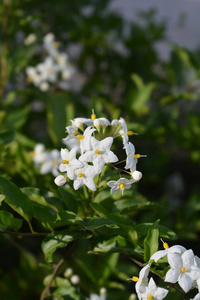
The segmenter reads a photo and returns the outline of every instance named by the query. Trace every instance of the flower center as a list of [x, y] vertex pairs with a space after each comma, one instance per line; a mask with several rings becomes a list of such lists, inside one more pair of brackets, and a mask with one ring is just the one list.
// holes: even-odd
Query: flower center
[[84, 136], [82, 135], [77, 135], [77, 138], [80, 140], [84, 139]]
[[181, 270], [182, 273], [185, 273], [186, 272], [186, 268], [183, 267]]
[[140, 279], [136, 276], [133, 276], [132, 279], [132, 281], [136, 282]]
[[170, 246], [166, 243], [163, 243], [163, 247], [164, 249], [168, 249], [169, 247]]
[[53, 74], [53, 67], [52, 69], [51, 67], [47, 69], [47, 73], [49, 74]]
[[33, 76], [28, 76], [27, 78], [27, 82], [30, 83], [32, 83], [34, 80]]
[[81, 178], [82, 177], [84, 177], [84, 173], [82, 172], [80, 172], [77, 176]]
[[95, 150], [95, 154], [100, 155], [102, 152], [99, 150]]
[[135, 158], [137, 159], [140, 158], [140, 154], [135, 154], [134, 157]]
[[91, 117], [92, 120], [95, 120], [96, 119], [96, 115], [94, 114], [92, 114]]
[[59, 42], [54, 42], [53, 45], [54, 50], [55, 49], [59, 48], [60, 45]]
[[127, 135], [130, 136], [132, 136], [133, 135], [133, 131], [127, 131]]
[[119, 186], [121, 190], [124, 190], [125, 186], [124, 183], [120, 183]]
[[57, 160], [53, 160], [52, 164], [55, 166], [59, 163], [58, 162]]
[[34, 157], [35, 156], [35, 152], [33, 151], [31, 151], [30, 154], [31, 157]]
[[154, 296], [151, 294], [149, 294], [147, 298], [147, 300], [153, 300]]
[[69, 164], [69, 161], [67, 160], [62, 160], [62, 163], [65, 164]]

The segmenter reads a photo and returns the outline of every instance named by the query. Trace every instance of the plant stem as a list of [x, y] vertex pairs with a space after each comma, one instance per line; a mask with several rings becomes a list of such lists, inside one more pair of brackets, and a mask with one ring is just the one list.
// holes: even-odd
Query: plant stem
[[61, 259], [57, 265], [55, 265], [54, 271], [52, 275], [51, 279], [49, 283], [45, 288], [42, 293], [41, 296], [40, 300], [44, 300], [46, 297], [47, 296], [50, 294], [50, 288], [55, 277], [59, 269], [64, 262], [64, 258], [62, 259]]
[[0, 58], [0, 98], [3, 96], [5, 87], [7, 80], [7, 59], [6, 59], [8, 48], [8, 42], [7, 44], [8, 38], [8, 28], [9, 12], [10, 0], [3, 0], [2, 7], [2, 50]]

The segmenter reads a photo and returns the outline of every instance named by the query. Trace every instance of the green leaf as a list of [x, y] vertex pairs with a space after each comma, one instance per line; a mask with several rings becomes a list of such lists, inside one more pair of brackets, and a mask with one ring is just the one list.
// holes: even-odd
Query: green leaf
[[95, 210], [100, 217], [105, 217], [103, 218], [107, 217], [108, 213], [109, 213], [102, 205], [95, 203], [91, 203], [90, 205], [93, 209], [94, 210]]
[[4, 132], [0, 132], [0, 146], [7, 144], [13, 141], [15, 137], [15, 132], [13, 131], [2, 131]]
[[53, 262], [53, 255], [55, 251], [59, 248], [61, 248], [65, 247], [71, 242], [75, 240], [84, 238], [87, 239], [91, 237], [92, 235], [86, 232], [82, 231], [71, 231], [68, 229], [66, 230], [60, 231], [52, 233], [46, 237], [42, 244], [42, 249], [45, 255], [45, 257], [46, 261], [50, 263]]
[[0, 194], [0, 207], [2, 203], [5, 198], [5, 195]]
[[158, 242], [159, 237], [159, 233], [158, 226], [159, 220], [157, 220], [149, 229], [146, 237], [144, 241], [144, 260], [145, 262], [149, 261], [150, 257], [158, 250], [159, 244], [159, 240]]
[[11, 182], [7, 179], [1, 176], [0, 177], [0, 188], [1, 192], [5, 195], [5, 199], [4, 201], [15, 211], [22, 216], [25, 220], [29, 222], [32, 219], [33, 215], [33, 208], [32, 203], [28, 197], [13, 183]]
[[122, 253], [129, 255], [131, 255], [135, 254], [136, 250], [130, 242], [126, 239], [120, 236], [116, 236], [118, 237], [114, 237], [108, 240], [104, 240], [97, 245], [93, 250], [88, 252], [88, 253], [97, 254], [104, 254], [113, 253], [117, 252]]
[[69, 211], [63, 211], [59, 212], [55, 215], [54, 216], [53, 228], [60, 227], [60, 226], [73, 225], [83, 225], [83, 220], [74, 213]]
[[[99, 228], [103, 226], [107, 226], [113, 228], [113, 224], [114, 226], [115, 224], [116, 223], [108, 219], [96, 217], [96, 216], [92, 218], [88, 218], [84, 220], [85, 225], [83, 226], [88, 230], [94, 230]], [[117, 228], [119, 227], [116, 224]]]
[[5, 211], [1, 210], [3, 211], [0, 211], [0, 230], [3, 231], [8, 229], [11, 228], [19, 230], [21, 228], [22, 224], [22, 219], [14, 218], [14, 216], [9, 212]]
[[[171, 230], [168, 228], [162, 225], [158, 225], [159, 235], [164, 238], [166, 238], [172, 240], [176, 238], [176, 233]], [[135, 228], [138, 234], [139, 238], [144, 237], [145, 237], [148, 231], [152, 225], [152, 223], [142, 223], [144, 224], [139, 224], [135, 226]]]
[[63, 199], [61, 200], [63, 200], [68, 211], [73, 211], [71, 212], [77, 213], [78, 211], [78, 207], [77, 202], [73, 194], [70, 190], [65, 187], [59, 187], [58, 189], [61, 194], [61, 195]]
[[17, 129], [24, 125], [25, 121], [26, 122], [30, 108], [27, 106], [22, 109], [17, 110], [13, 111], [8, 114], [7, 113], [6, 119], [4, 124], [4, 128], [9, 129]]
[[134, 210], [135, 210], [147, 208], [148, 209], [149, 207], [149, 210], [152, 206], [156, 206], [149, 201], [144, 201], [144, 199], [138, 200], [134, 199], [130, 198], [132, 199], [126, 199], [115, 201], [113, 204], [113, 211], [117, 211], [125, 213], [132, 213], [134, 208]]
[[53, 296], [56, 297], [58, 297], [59, 300], [86, 300], [80, 293], [79, 294], [76, 288], [71, 286], [72, 287], [69, 287], [64, 285], [62, 286], [61, 286], [53, 292]]

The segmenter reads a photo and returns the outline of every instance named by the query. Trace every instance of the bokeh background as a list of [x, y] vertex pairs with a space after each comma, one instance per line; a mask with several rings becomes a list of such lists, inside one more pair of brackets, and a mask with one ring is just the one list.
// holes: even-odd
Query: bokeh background
[[[0, 21], [2, 29], [0, 45], [1, 61], [0, 86], [1, 107], [0, 116], [0, 143], [1, 147], [0, 158], [1, 174], [7, 176], [20, 187], [33, 186], [41, 189], [52, 187], [54, 178], [50, 174], [43, 177], [31, 168], [32, 163], [28, 153], [33, 150], [35, 143], [43, 143], [49, 149], [59, 149], [63, 146], [62, 139], [66, 136], [65, 129], [74, 117], [90, 117], [93, 108], [98, 117], [104, 116], [110, 119], [122, 117], [127, 121], [129, 129], [139, 133], [132, 138], [138, 153], [148, 155], [138, 160], [138, 168], [144, 175], [136, 189], [146, 199], [154, 203], [154, 208], [143, 209], [135, 215], [135, 221], [150, 223], [160, 218], [161, 224], [168, 227], [177, 234], [176, 242], [191, 248], [199, 255], [200, 217], [200, 190], [199, 185], [200, 163], [200, 30], [199, 22], [200, 2], [192, 0], [157, 1], [153, 0], [143, 1], [93, 0], [71, 1], [3, 0], [0, 5], [1, 11]], [[0, 296], [7, 299], [38, 299], [44, 273], [38, 265], [42, 260], [40, 245], [42, 240], [31, 238], [20, 243], [8, 235], [1, 235], [0, 240]], [[45, 93], [27, 82], [26, 68], [38, 64], [43, 57], [41, 46], [43, 38], [49, 32], [53, 33], [77, 70], [69, 89], [64, 91], [53, 88]], [[36, 42], [27, 45], [23, 42], [31, 32], [36, 36]], [[6, 139], [6, 151], [4, 148]]]

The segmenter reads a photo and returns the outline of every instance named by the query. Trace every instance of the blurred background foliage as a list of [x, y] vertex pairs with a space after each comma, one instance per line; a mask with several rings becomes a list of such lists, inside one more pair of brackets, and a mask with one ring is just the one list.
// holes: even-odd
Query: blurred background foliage
[[[178, 238], [183, 245], [190, 247], [199, 255], [199, 244], [200, 222], [199, 218], [200, 204], [199, 176], [200, 168], [200, 106], [199, 102], [200, 80], [200, 66], [199, 49], [191, 52], [177, 45], [171, 44], [171, 55], [169, 61], [162, 61], [155, 47], [158, 42], [166, 39], [167, 22], [155, 22], [156, 10], [143, 12], [130, 22], [125, 21], [120, 15], [109, 10], [109, 0], [58, 0], [54, 3], [44, 0], [3, 0], [0, 5], [1, 42], [0, 46], [1, 58], [0, 89], [0, 163], [1, 173], [20, 187], [30, 186], [55, 191], [52, 175], [41, 175], [33, 167], [29, 153], [36, 143], [44, 143], [48, 149], [55, 148], [59, 149], [63, 146], [62, 141], [66, 134], [65, 128], [74, 117], [90, 117], [93, 108], [98, 117], [104, 116], [110, 119], [124, 117], [130, 129], [139, 134], [132, 139], [138, 153], [147, 155], [147, 158], [140, 159], [138, 165], [143, 174], [143, 179], [138, 183], [137, 191], [155, 206], [137, 212], [134, 216], [134, 222], [152, 223], [159, 218], [161, 224], [176, 232]], [[1, 273], [0, 290], [1, 299], [37, 299], [43, 287], [43, 278], [50, 265], [38, 266], [43, 260], [40, 247], [43, 238], [28, 237], [19, 241], [7, 235], [0, 235]], [[70, 91], [42, 92], [26, 82], [25, 68], [30, 65], [34, 65], [41, 60], [39, 45], [42, 41], [44, 35], [49, 32], [54, 33], [63, 50], [67, 52], [71, 60], [78, 70]], [[104, 264], [110, 267], [94, 269], [93, 262], [84, 257], [85, 266], [77, 255], [75, 262], [67, 261], [64, 267], [72, 267], [81, 277], [83, 290], [89, 278], [95, 293], [102, 286], [108, 286], [107, 279], [111, 278], [109, 285], [114, 288], [108, 299], [121, 299], [122, 293], [127, 298], [135, 289], [124, 281], [138, 271], [133, 262], [125, 260], [123, 256], [119, 265], [117, 263], [117, 253], [110, 254], [112, 259], [105, 257]], [[24, 45], [24, 38], [33, 32], [37, 38], [36, 44]], [[122, 292], [118, 297], [118, 289], [115, 293], [116, 279]], [[60, 278], [60, 282], [64, 281], [67, 287], [67, 279]], [[2, 203], [1, 209], [7, 209], [6, 204]], [[115, 278], [112, 283], [113, 270], [115, 270]], [[88, 263], [87, 273], [85, 269]]]

